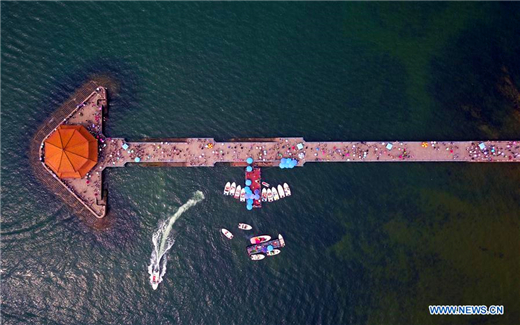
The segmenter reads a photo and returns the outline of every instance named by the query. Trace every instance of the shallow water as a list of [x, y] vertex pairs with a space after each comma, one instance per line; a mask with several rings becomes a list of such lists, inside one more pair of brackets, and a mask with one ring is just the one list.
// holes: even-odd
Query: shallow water
[[[312, 164], [292, 170], [265, 168], [262, 177], [271, 184], [290, 183], [293, 196], [248, 213], [243, 205], [220, 195], [226, 181], [242, 181], [243, 171], [236, 168], [154, 168], [132, 167], [107, 171], [110, 211], [117, 221], [108, 231], [91, 230], [34, 178], [28, 162], [28, 143], [40, 123], [92, 74], [108, 74], [120, 86], [111, 93], [106, 135], [138, 139], [146, 137], [214, 137], [218, 140], [239, 137], [303, 136], [308, 140], [380, 140], [520, 139], [520, 60], [520, 5], [513, 3], [152, 3], [146, 2], [38, 3], [2, 2], [1, 148], [2, 154], [2, 321], [6, 324], [273, 324], [516, 324], [519, 318], [520, 167], [512, 164]], [[177, 240], [169, 255], [168, 270], [158, 290], [152, 291], [147, 275], [152, 235], [158, 221], [173, 214], [198, 189], [207, 199], [185, 213], [174, 226]], [[245, 250], [249, 234], [235, 229], [238, 221], [252, 224], [255, 234], [283, 234], [288, 245], [279, 256], [256, 263], [248, 261]], [[429, 317], [427, 307], [431, 304], [504, 304], [506, 315], [499, 317]], [[235, 239], [227, 242], [218, 231], [223, 227], [234, 229]]]

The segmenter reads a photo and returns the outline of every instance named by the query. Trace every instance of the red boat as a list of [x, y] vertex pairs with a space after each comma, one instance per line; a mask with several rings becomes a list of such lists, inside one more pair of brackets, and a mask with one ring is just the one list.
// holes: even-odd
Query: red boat
[[250, 239], [251, 244], [257, 244], [265, 242], [271, 240], [271, 236], [267, 235], [260, 235], [262, 236], [257, 236]]

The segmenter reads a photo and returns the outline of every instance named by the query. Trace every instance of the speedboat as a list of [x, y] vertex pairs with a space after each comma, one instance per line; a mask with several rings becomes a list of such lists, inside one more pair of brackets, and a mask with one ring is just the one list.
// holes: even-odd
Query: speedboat
[[253, 254], [255, 255], [251, 255], [250, 258], [251, 260], [256, 261], [261, 260], [265, 258], [265, 255], [263, 254]]
[[278, 255], [281, 251], [278, 249], [274, 249], [272, 251], [268, 251], [266, 254], [268, 255], [266, 256], [273, 256]]
[[265, 187], [271, 187], [269, 186], [271, 185], [266, 182], [262, 181], [261, 184]]
[[245, 193], [246, 195], [245, 191], [245, 187], [244, 189], [243, 187], [240, 193], [240, 200], [241, 202], [245, 202]]
[[232, 238], [233, 240], [233, 234], [229, 231], [226, 229], [222, 228], [221, 231], [227, 238], [231, 240]]
[[285, 196], [289, 197], [290, 195], [291, 197], [291, 191], [289, 185], [286, 183], [284, 183], [283, 188], [284, 186]]
[[238, 226], [239, 229], [244, 230], [251, 230], [252, 228], [253, 227], [249, 225], [244, 223], [239, 223]]
[[236, 187], [236, 183], [234, 181], [231, 185], [231, 187], [229, 193], [230, 196], [234, 196]]
[[267, 189], [267, 194], [268, 202], [273, 202], [273, 195], [271, 189]]
[[271, 240], [271, 236], [267, 235], [260, 235], [262, 236], [257, 236], [250, 239], [251, 244], [257, 244], [265, 242]]
[[279, 238], [279, 242], [281, 246], [281, 247], [285, 247], [285, 242], [283, 236], [280, 234], [279, 233], [278, 240]]
[[263, 202], [267, 202], [267, 192], [266, 188], [263, 188], [261, 194], [261, 201]]
[[278, 184], [277, 189], [280, 199], [285, 197], [284, 191], [281, 185], [279, 185]]
[[231, 187], [230, 182], [227, 182], [225, 186], [223, 194], [225, 195], [229, 195], [230, 187]]
[[279, 196], [275, 187], [274, 186], [271, 190], [273, 195], [273, 197], [275, 201], [279, 200]]
[[157, 262], [157, 264], [153, 266], [152, 273], [150, 276], [150, 282], [152, 286], [153, 290], [156, 290], [160, 282], [160, 272], [159, 265]]
[[235, 192], [234, 197], [234, 199], [239, 199], [241, 191], [241, 185], [238, 185]]

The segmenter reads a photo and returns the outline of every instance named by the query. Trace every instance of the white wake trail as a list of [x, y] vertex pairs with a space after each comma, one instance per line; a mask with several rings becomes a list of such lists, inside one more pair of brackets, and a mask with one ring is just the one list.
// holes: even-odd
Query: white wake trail
[[159, 273], [159, 278], [158, 282], [160, 283], [166, 271], [167, 258], [165, 254], [172, 247], [175, 242], [174, 236], [170, 234], [173, 226], [183, 213], [203, 200], [205, 195], [200, 191], [196, 191], [191, 199], [183, 205], [167, 220], [160, 221], [157, 229], [152, 236], [153, 249], [150, 264], [148, 268], [148, 272], [150, 275], [150, 279], [151, 283], [153, 275]]

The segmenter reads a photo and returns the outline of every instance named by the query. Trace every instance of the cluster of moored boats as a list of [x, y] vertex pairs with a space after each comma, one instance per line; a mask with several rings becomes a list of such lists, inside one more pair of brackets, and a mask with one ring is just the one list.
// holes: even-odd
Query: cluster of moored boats
[[[257, 236], [250, 238], [250, 244], [246, 249], [248, 254], [251, 260], [256, 261], [264, 259], [266, 256], [269, 257], [277, 255], [282, 251], [279, 249], [285, 246], [285, 242], [283, 237], [280, 233], [276, 239], [272, 239], [270, 235], [265, 235]], [[227, 238], [231, 240], [235, 236], [228, 230], [222, 227], [221, 231], [223, 235]], [[243, 223], [239, 223], [238, 228], [242, 230], [251, 230], [253, 226]]]
[[[291, 190], [288, 184], [279, 185], [275, 187], [270, 188], [268, 183], [262, 182], [263, 188], [261, 192], [261, 202], [271, 202], [276, 201], [283, 198], [291, 196]], [[227, 182], [224, 188], [223, 194], [225, 195], [234, 197], [236, 199], [240, 199], [241, 202], [245, 202], [246, 198], [246, 190], [239, 185], [237, 186], [235, 182], [231, 183]]]
[[291, 190], [288, 184], [284, 183], [282, 188], [282, 185], [279, 185], [276, 187], [269, 188], [268, 186], [263, 188], [261, 194], [261, 198], [262, 202], [271, 202], [276, 201], [283, 198], [291, 196]]

